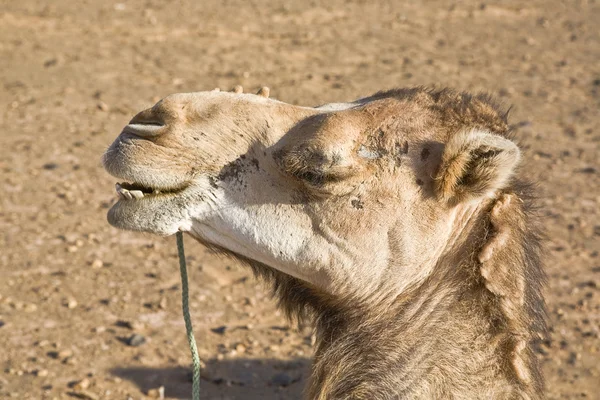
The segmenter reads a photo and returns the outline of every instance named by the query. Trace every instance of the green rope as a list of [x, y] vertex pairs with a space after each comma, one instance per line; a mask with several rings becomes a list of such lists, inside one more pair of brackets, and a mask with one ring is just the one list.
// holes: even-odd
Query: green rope
[[183, 235], [182, 232], [177, 232], [176, 235], [182, 285], [182, 307], [183, 313], [189, 345], [191, 351], [193, 367], [193, 388], [192, 392], [193, 400], [200, 400], [200, 359], [198, 353], [196, 342], [194, 337], [192, 324], [189, 309], [189, 304], [188, 281], [185, 256], [184, 251]]

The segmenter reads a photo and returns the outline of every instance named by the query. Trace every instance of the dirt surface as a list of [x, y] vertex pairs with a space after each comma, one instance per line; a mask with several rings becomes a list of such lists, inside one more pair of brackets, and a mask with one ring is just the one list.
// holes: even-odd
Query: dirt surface
[[[118, 231], [107, 224], [105, 214], [115, 200], [114, 181], [102, 169], [99, 157], [133, 115], [169, 93], [227, 88], [240, 84], [251, 90], [268, 84], [273, 98], [308, 105], [355, 99], [381, 89], [431, 83], [474, 91], [487, 90], [513, 106], [511, 120], [526, 151], [526, 169], [539, 188], [548, 233], [547, 256], [550, 338], [540, 349], [550, 399], [600, 398], [600, 191], [599, 187], [600, 77], [600, 5], [598, 1], [510, 0], [493, 2], [303, 1], [66, 1], [1, 0], [0, 9], [0, 399], [140, 399], [159, 395], [151, 390], [164, 386], [166, 398], [189, 398], [189, 356], [180, 309], [180, 286], [174, 239]], [[187, 248], [192, 284], [191, 305], [201, 357], [207, 363], [201, 388], [205, 399], [299, 399], [306, 379], [311, 353], [311, 329], [291, 327], [276, 309], [265, 288], [244, 269], [211, 254], [188, 238]]]

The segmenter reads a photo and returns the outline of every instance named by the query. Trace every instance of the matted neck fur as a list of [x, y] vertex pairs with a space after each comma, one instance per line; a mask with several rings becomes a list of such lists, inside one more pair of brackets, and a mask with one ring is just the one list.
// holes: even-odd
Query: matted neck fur
[[167, 235], [183, 230], [204, 244], [241, 260], [271, 282], [282, 307], [292, 316], [308, 316], [315, 319], [317, 334], [316, 354], [307, 394], [308, 399], [542, 399], [542, 383], [532, 344], [544, 330], [544, 306], [540, 291], [544, 278], [539, 259], [539, 242], [530, 199], [516, 175], [520, 157], [519, 147], [511, 140], [505, 112], [486, 96], [423, 88], [384, 91], [350, 103], [330, 104], [315, 108], [300, 107], [269, 99], [265, 89], [256, 95], [215, 91], [172, 95], [134, 117], [103, 156], [107, 172], [127, 182], [116, 186], [120, 199], [108, 213], [109, 222], [116, 227]]

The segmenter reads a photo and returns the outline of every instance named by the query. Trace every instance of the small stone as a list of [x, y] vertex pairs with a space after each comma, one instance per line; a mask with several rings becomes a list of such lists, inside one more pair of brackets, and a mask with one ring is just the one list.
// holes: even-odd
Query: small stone
[[23, 310], [28, 313], [31, 313], [37, 311], [37, 305], [32, 303], [25, 305]]
[[226, 333], [227, 327], [225, 326], [221, 326], [216, 328], [211, 328], [211, 331], [214, 333], [222, 335]]
[[73, 351], [69, 349], [66, 349], [62, 350], [57, 353], [56, 352], [57, 359], [64, 359], [72, 356], [73, 355]]
[[48, 376], [49, 372], [47, 369], [40, 369], [35, 371], [35, 375], [39, 377], [44, 377]]
[[102, 326], [98, 326], [98, 327], [93, 328], [93, 332], [98, 333], [102, 333], [106, 331], [106, 327]]
[[245, 353], [246, 349], [245, 345], [241, 343], [239, 343], [235, 346], [235, 350], [239, 353]]
[[70, 365], [76, 365], [77, 363], [77, 359], [73, 357], [66, 357], [62, 362], [63, 364]]
[[90, 387], [90, 383], [89, 379], [85, 378], [84, 379], [77, 381], [72, 382], [68, 385], [72, 388], [76, 390], [85, 390], [89, 388]]
[[576, 363], [581, 360], [582, 356], [581, 353], [575, 352], [571, 352], [568, 357], [567, 362], [572, 365], [578, 364]]
[[136, 347], [143, 345], [146, 341], [146, 338], [142, 335], [138, 334], [134, 334], [127, 339], [127, 343], [129, 346]]
[[43, 63], [43, 66], [47, 68], [57, 65], [59, 60], [57, 59], [59, 58], [51, 58], [47, 60]]
[[76, 308], [78, 306], [78, 302], [73, 298], [70, 298], [66, 300], [64, 304], [67, 308], [72, 309]]
[[42, 168], [48, 170], [53, 170], [59, 167], [58, 163], [50, 162], [43, 165]]
[[162, 297], [159, 302], [159, 308], [162, 309], [166, 309], [167, 307], [167, 299], [166, 297]]
[[100, 110], [105, 112], [109, 110], [109, 106], [104, 102], [103, 101], [99, 101], [97, 104], [97, 108]]
[[103, 261], [99, 259], [94, 259], [91, 264], [91, 268], [96, 269], [102, 268], [104, 265]]
[[148, 390], [147, 394], [150, 398], [163, 399], [164, 399], [164, 386], [161, 386], [158, 388]]
[[123, 327], [129, 329], [133, 331], [139, 331], [144, 329], [144, 324], [141, 322], [133, 320], [133, 321], [124, 320], [120, 320], [116, 322], [116, 326]]

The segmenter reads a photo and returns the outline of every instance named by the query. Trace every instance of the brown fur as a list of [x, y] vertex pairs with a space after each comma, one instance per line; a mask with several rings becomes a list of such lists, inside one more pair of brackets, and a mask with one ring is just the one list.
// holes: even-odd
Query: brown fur
[[[545, 313], [541, 290], [545, 278], [540, 259], [540, 232], [528, 186], [515, 180], [488, 211], [482, 213], [454, 259], [440, 263], [432, 277], [419, 288], [392, 303], [372, 304], [352, 304], [341, 299], [332, 299], [306, 284], [263, 265], [251, 264], [259, 275], [273, 282], [275, 295], [290, 316], [310, 314], [315, 318], [318, 333], [314, 371], [308, 397], [314, 399], [460, 398], [541, 399], [543, 385], [536, 356], [533, 352], [533, 343], [545, 334]], [[421, 89], [411, 89], [381, 93], [373, 97], [409, 98], [426, 105], [437, 113], [441, 124], [450, 131], [466, 127], [487, 129], [507, 137], [511, 135], [506, 119], [507, 114], [486, 95], [473, 96], [448, 90], [432, 91]], [[498, 376], [474, 376], [486, 363], [497, 363]], [[420, 303], [436, 305], [430, 308], [422, 306], [409, 317], [407, 310]], [[459, 176], [465, 171], [474, 169], [466, 161], [454, 175]], [[453, 188], [445, 187], [442, 198], [449, 199]], [[485, 252], [490, 253], [481, 262], [479, 255]], [[468, 188], [480, 194], [483, 188]], [[416, 385], [419, 380], [430, 381]], [[458, 201], [466, 197], [462, 192]]]
[[[290, 317], [312, 316], [316, 322], [317, 346], [308, 399], [386, 399], [390, 398], [543, 399], [543, 383], [533, 346], [545, 333], [545, 314], [541, 288], [545, 280], [540, 261], [540, 234], [535, 221], [526, 215], [532, 207], [527, 191], [515, 183], [515, 196], [519, 196], [519, 204], [499, 221], [488, 212], [482, 214], [466, 242], [473, 242], [459, 251], [456, 258], [439, 265], [434, 275], [420, 287], [392, 303], [370, 304], [349, 304], [342, 299], [333, 299], [303, 282], [260, 264], [248, 261], [258, 275], [272, 282], [274, 293]], [[507, 240], [482, 267], [478, 259], [479, 252], [489, 242], [479, 239], [486, 236], [491, 242], [502, 225], [511, 233]], [[498, 364], [494, 374], [484, 375], [480, 373], [491, 363]], [[484, 268], [495, 272], [481, 274]]]

